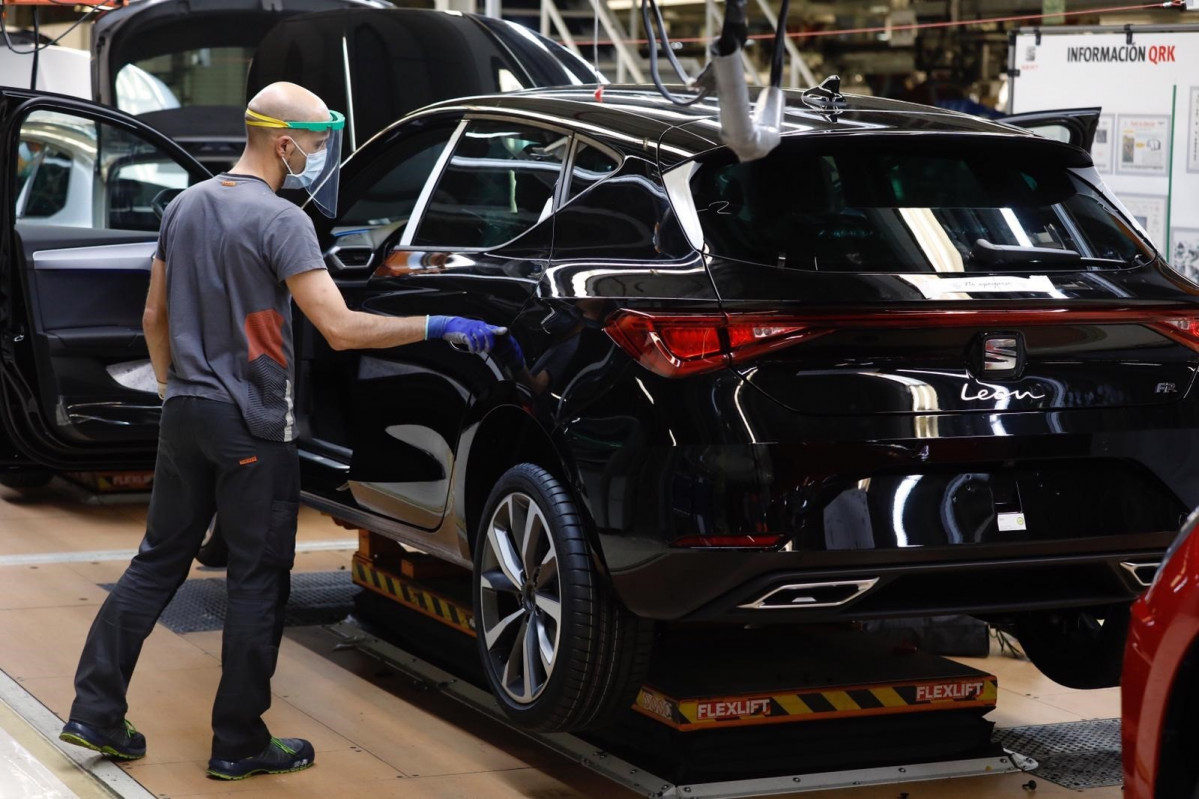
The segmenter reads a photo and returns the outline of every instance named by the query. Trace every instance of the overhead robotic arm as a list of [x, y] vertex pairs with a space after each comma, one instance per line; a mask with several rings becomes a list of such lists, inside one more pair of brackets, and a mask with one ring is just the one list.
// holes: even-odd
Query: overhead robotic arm
[[[742, 162], [763, 158], [779, 144], [785, 100], [776, 75], [772, 74], [771, 85], [762, 90], [751, 112], [748, 87], [743, 74], [741, 54], [747, 40], [746, 0], [728, 0], [722, 32], [711, 48], [711, 60], [696, 83], [719, 98], [722, 140]], [[785, 3], [779, 21], [779, 32], [784, 29], [786, 9]], [[776, 63], [781, 63], [782, 43], [777, 43]]]
[[[770, 86], [762, 91], [755, 106], [751, 110], [748, 88], [743, 75], [741, 56], [748, 38], [746, 0], [727, 0], [725, 17], [720, 35], [711, 47], [711, 60], [693, 84], [674, 56], [656, 0], [642, 0], [642, 16], [649, 38], [649, 53], [652, 78], [664, 97], [679, 105], [691, 105], [714, 93], [718, 97], [722, 140], [743, 162], [765, 157], [779, 142], [785, 102], [781, 86], [785, 29], [789, 0], [783, 0], [776, 28], [775, 52], [772, 66]], [[658, 68], [658, 36], [662, 42], [667, 60], [683, 83], [692, 85], [699, 93], [687, 99], [676, 96], [662, 83]]]

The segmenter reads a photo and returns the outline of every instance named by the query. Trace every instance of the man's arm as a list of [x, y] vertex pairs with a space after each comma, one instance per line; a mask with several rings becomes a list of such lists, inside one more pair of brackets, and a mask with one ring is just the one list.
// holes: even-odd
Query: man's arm
[[321, 333], [334, 350], [373, 348], [390, 348], [424, 340], [426, 336], [426, 317], [392, 317], [354, 311], [348, 308], [340, 291], [326, 270], [316, 269], [293, 275], [285, 280], [298, 307]]
[[143, 315], [142, 324], [153, 368], [158, 384], [160, 397], [164, 392], [171, 360], [165, 273], [165, 262], [155, 257], [152, 262], [149, 290]]

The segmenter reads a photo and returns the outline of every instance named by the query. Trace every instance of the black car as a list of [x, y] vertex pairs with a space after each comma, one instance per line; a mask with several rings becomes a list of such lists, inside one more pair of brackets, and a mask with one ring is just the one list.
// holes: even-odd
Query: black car
[[222, 0], [138, 0], [100, 17], [92, 30], [93, 98], [132, 114], [179, 142], [211, 171], [232, 165], [244, 145], [244, 108], [247, 100], [268, 84], [282, 79], [305, 86], [347, 114], [346, 153], [398, 118], [425, 105], [455, 97], [537, 87], [592, 83], [603, 78], [568, 49], [517, 24], [473, 14], [452, 14], [423, 9], [396, 9], [384, 0]]
[[[1170, 270], [1100, 179], [1084, 149], [960, 114], [874, 98], [790, 94], [783, 143], [767, 158], [742, 165], [721, 145], [715, 104], [679, 108], [642, 88], [586, 87], [473, 98], [428, 107], [387, 128], [345, 162], [339, 219], [315, 218], [331, 270], [351, 306], [386, 315], [470, 315], [511, 330], [487, 358], [431, 341], [388, 351], [333, 352], [309, 324], [297, 324], [297, 398], [305, 502], [330, 514], [472, 570], [479, 652], [498, 700], [519, 725], [544, 729], [583, 728], [628, 705], [650, 654], [656, 624], [763, 625], [967, 613], [1012, 626], [1034, 661], [1057, 681], [1087, 687], [1117, 679], [1128, 604], [1146, 585], [1181, 518], [1199, 502], [1199, 402], [1191, 391], [1199, 354], [1199, 289]], [[30, 459], [58, 468], [148, 463], [157, 411], [152, 385], [128, 389], [145, 348], [136, 329], [153, 231], [50, 229], [25, 221], [5, 225], [4, 420], [17, 465]], [[6, 142], [13, 142], [25, 93], [6, 93]], [[132, 123], [114, 118], [100, 126], [120, 142]], [[116, 163], [144, 163], [148, 152], [125, 145]], [[80, 115], [97, 113], [43, 98], [27, 102]], [[143, 131], [164, 159], [180, 154]], [[1066, 117], [1063, 130], [1093, 129]]]

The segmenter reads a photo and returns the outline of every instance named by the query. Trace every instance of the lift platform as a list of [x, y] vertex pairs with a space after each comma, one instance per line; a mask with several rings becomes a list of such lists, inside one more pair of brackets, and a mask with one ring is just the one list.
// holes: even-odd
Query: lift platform
[[[993, 724], [984, 718], [997, 702], [997, 679], [991, 674], [902, 645], [901, 641], [840, 625], [729, 630], [666, 627], [657, 640], [649, 674], [630, 712], [607, 729], [576, 734], [524, 734], [646, 796], [748, 796], [1003, 773], [1033, 768], [1037, 764], [992, 744]], [[353, 580], [367, 590], [358, 599], [358, 615], [365, 624], [343, 624], [332, 628], [350, 644], [501, 721], [507, 720], [487, 690], [477, 654], [469, 596], [469, 572], [434, 559], [409, 553], [389, 540], [363, 531], [353, 563]]]

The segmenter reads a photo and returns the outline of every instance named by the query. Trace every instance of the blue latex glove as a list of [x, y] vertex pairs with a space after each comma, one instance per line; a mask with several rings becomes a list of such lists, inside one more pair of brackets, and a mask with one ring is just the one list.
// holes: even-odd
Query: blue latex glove
[[428, 316], [426, 326], [425, 340], [442, 339], [454, 345], [467, 348], [472, 353], [487, 353], [494, 347], [496, 334], [505, 334], [508, 330], [503, 327], [495, 327], [477, 320], [451, 316]]
[[501, 364], [513, 370], [518, 370], [525, 366], [523, 351], [514, 335], [501, 335], [496, 340], [493, 354]]

